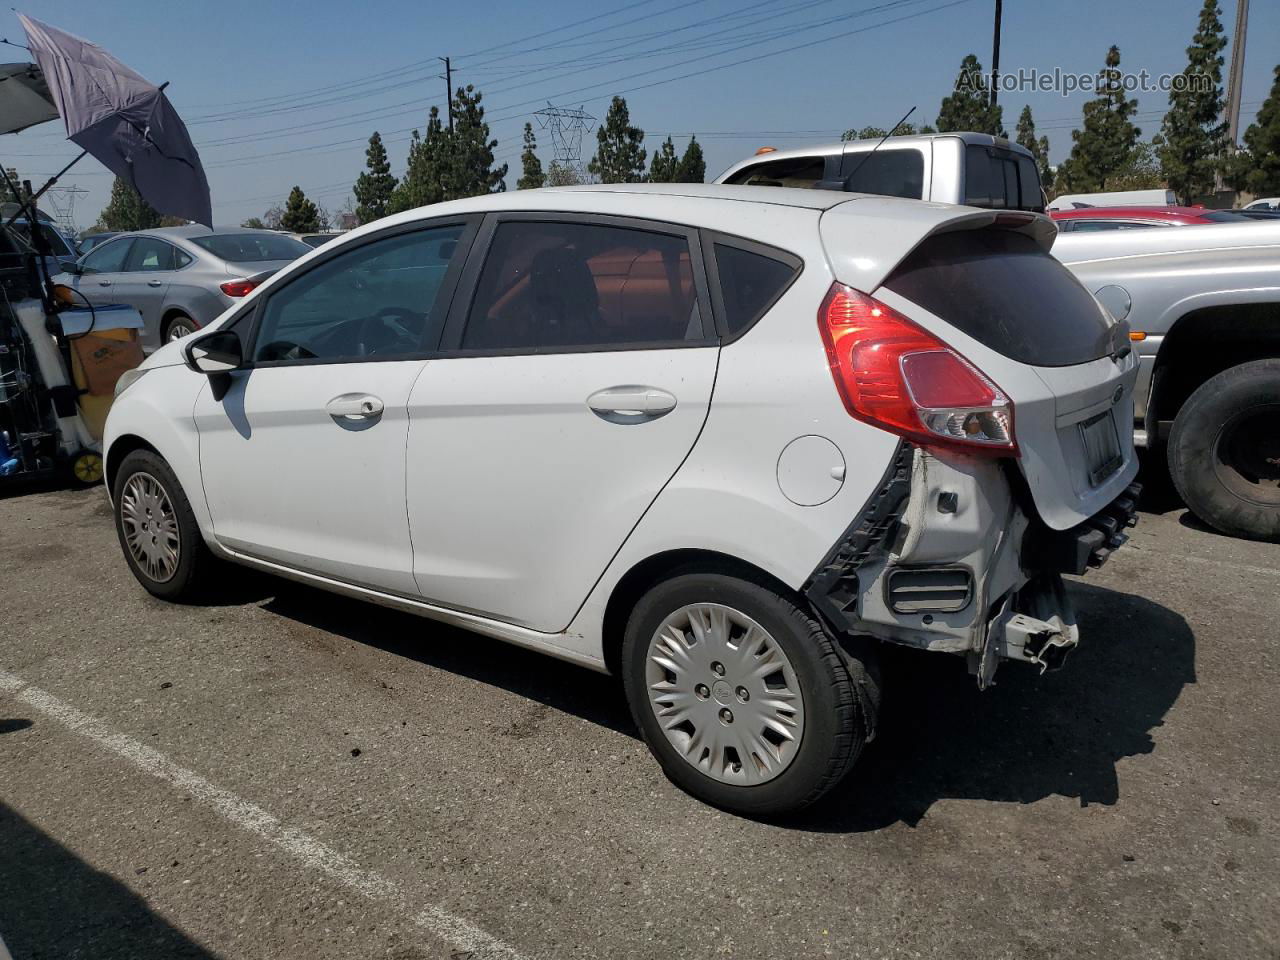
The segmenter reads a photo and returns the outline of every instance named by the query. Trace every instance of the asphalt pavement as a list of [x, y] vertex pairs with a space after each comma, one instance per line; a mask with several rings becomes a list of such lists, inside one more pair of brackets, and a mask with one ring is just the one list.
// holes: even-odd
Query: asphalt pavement
[[1280, 546], [1232, 540], [1202, 528], [1162, 490], [1150, 495], [1129, 546], [1072, 586], [1083, 642], [1061, 671], [1045, 676], [1008, 664], [983, 694], [954, 658], [896, 650], [888, 659], [882, 732], [846, 783], [818, 806], [782, 823], [753, 822], [705, 807], [668, 784], [638, 738], [614, 680], [458, 630], [255, 574], [231, 574], [216, 604], [172, 606], [146, 596], [122, 563], [102, 489], [0, 493], [0, 933], [15, 959], [328, 958], [848, 958], [1279, 958], [1280, 940]]

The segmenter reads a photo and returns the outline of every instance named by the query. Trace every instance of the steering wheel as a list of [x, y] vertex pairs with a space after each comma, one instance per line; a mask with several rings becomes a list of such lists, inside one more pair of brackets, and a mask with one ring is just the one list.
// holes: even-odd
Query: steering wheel
[[[425, 320], [425, 315], [402, 307], [387, 306], [361, 321], [358, 330], [358, 354], [364, 356], [385, 352], [396, 353], [415, 351], [420, 345], [420, 333], [415, 333], [411, 326], [421, 326]], [[393, 336], [389, 339], [370, 341], [374, 324], [381, 324], [383, 332], [388, 332]]]

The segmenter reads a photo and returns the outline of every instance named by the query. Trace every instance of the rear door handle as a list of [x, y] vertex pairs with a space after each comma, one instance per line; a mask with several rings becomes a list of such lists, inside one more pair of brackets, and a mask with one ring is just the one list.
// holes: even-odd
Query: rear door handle
[[156, 280], [149, 280], [146, 284], [150, 287], [160, 287], [163, 285], [162, 281]]
[[101, 286], [107, 287], [112, 285], [112, 282], [108, 280], [101, 280], [97, 282]]
[[638, 385], [624, 385], [602, 389], [587, 397], [587, 405], [597, 416], [614, 423], [633, 423], [656, 419], [674, 410], [677, 404], [677, 398], [667, 391], [654, 387]]
[[384, 411], [384, 403], [377, 397], [369, 394], [349, 393], [334, 398], [326, 404], [326, 411], [334, 420], [350, 422], [376, 420]]

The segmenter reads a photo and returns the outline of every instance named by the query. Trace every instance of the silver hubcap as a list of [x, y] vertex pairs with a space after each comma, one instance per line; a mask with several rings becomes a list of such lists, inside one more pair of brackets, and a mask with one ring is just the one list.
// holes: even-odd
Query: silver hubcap
[[188, 336], [194, 332], [192, 327], [184, 321], [176, 321], [169, 327], [169, 340], [172, 341]]
[[173, 577], [179, 561], [180, 537], [177, 520], [167, 493], [159, 482], [149, 474], [140, 472], [132, 475], [126, 483], [121, 496], [120, 509], [126, 544], [136, 564], [155, 582], [165, 582]]
[[736, 785], [752, 785], [769, 781], [783, 772], [794, 759], [804, 731], [804, 705], [797, 677], [783, 650], [764, 628], [741, 612], [720, 604], [702, 603], [682, 607], [666, 619], [650, 641], [645, 667], [650, 705], [669, 742], [687, 762], [715, 780]]

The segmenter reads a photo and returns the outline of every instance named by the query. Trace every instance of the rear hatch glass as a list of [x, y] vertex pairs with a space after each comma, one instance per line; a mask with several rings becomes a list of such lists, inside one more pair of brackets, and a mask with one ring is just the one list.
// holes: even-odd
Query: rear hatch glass
[[883, 285], [1005, 356], [1030, 365], [1045, 367], [1077, 365], [1111, 355], [1115, 330], [1108, 324], [1095, 300], [1070, 272], [1028, 236], [1010, 230], [988, 229], [952, 231], [928, 237], [900, 263]]

